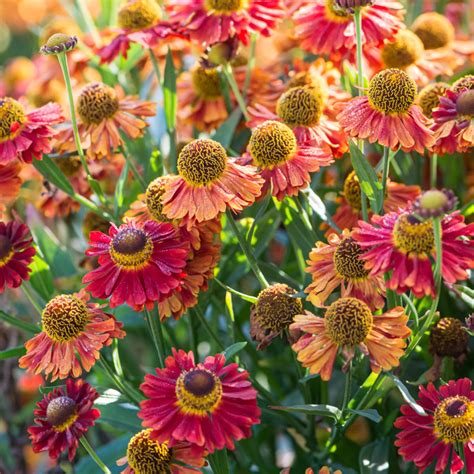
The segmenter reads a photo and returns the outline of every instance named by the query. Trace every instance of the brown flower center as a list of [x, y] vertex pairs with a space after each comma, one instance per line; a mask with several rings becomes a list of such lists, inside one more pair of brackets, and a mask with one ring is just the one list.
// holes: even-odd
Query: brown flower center
[[462, 93], [458, 98], [456, 104], [456, 110], [459, 116], [464, 119], [470, 119], [474, 118], [474, 89]]
[[407, 214], [401, 214], [398, 218], [394, 227], [393, 234], [393, 238], [396, 248], [402, 252], [407, 254], [414, 253], [419, 256], [427, 256], [433, 252], [434, 246], [434, 239], [433, 224], [431, 220], [428, 220], [421, 222], [414, 216]]
[[433, 109], [439, 106], [440, 98], [444, 95], [446, 91], [450, 86], [446, 83], [441, 82], [432, 84], [431, 84], [422, 89], [419, 94], [417, 98], [417, 102], [426, 116], [431, 118]]
[[434, 414], [434, 421], [435, 433], [446, 442], [451, 443], [459, 442], [464, 443], [468, 442], [474, 435], [474, 402], [468, 398], [463, 396], [455, 396], [444, 399], [437, 407]]
[[213, 100], [222, 97], [221, 85], [219, 75], [217, 69], [213, 68], [205, 68], [201, 66], [197, 66], [192, 70], [191, 77], [194, 90], [199, 97], [206, 100]]
[[464, 329], [461, 321], [455, 318], [447, 317], [439, 320], [437, 324], [431, 329], [430, 336], [430, 350], [435, 354], [441, 357], [458, 357], [467, 351], [469, 340], [469, 335]]
[[154, 219], [159, 222], [171, 222], [162, 212], [163, 208], [162, 197], [165, 191], [165, 185], [166, 177], [158, 177], [148, 185], [146, 192], [146, 205], [148, 210]]
[[160, 443], [150, 438], [151, 429], [147, 429], [141, 431], [131, 438], [127, 448], [127, 460], [129, 465], [136, 474], [169, 474], [172, 457], [172, 449], [168, 447], [167, 443]]
[[262, 168], [272, 168], [287, 161], [289, 159], [293, 157], [297, 149], [297, 145], [296, 138], [292, 130], [286, 125], [277, 121], [267, 121], [257, 126], [253, 131], [249, 143], [249, 151], [256, 165]]
[[474, 89], [474, 75], [467, 75], [462, 77], [455, 82], [454, 83], [452, 87], [452, 90], [457, 93], [460, 92], [465, 89], [470, 90]]
[[134, 270], [146, 265], [148, 263], [153, 252], [153, 244], [149, 236], [141, 229], [133, 227], [126, 227], [119, 230], [113, 239], [110, 246], [110, 255], [114, 262], [125, 269]]
[[323, 107], [321, 95], [316, 88], [309, 86], [304, 86], [291, 88], [281, 95], [277, 103], [277, 114], [288, 126], [313, 126], [318, 124], [321, 116]]
[[347, 345], [356, 345], [364, 341], [371, 329], [373, 322], [373, 316], [368, 306], [363, 302], [355, 298], [340, 298], [329, 306], [325, 314], [325, 326], [328, 334], [332, 341], [340, 346]]
[[333, 257], [336, 272], [343, 278], [351, 280], [364, 280], [368, 277], [368, 272], [364, 267], [364, 262], [360, 257], [363, 252], [361, 248], [352, 237], [346, 237], [338, 245]]
[[80, 158], [77, 156], [72, 156], [70, 157], [62, 158], [58, 158], [52, 159], [55, 163], [61, 170], [65, 175], [69, 177], [75, 175], [81, 168], [82, 164]]
[[64, 431], [74, 423], [78, 417], [77, 412], [77, 405], [74, 400], [66, 396], [61, 396], [51, 400], [48, 405], [46, 411], [46, 419], [53, 427], [54, 431], [60, 432]]
[[220, 178], [226, 169], [227, 161], [227, 155], [223, 146], [219, 143], [211, 139], [202, 138], [194, 140], [183, 148], [178, 157], [177, 166], [179, 175], [188, 183], [195, 186], [202, 186], [213, 182]]
[[451, 22], [444, 16], [436, 12], [428, 12], [419, 16], [411, 27], [412, 31], [421, 39], [425, 49], [435, 49], [447, 46], [449, 44], [454, 40], [455, 34], [454, 28]]
[[248, 3], [248, 0], [205, 0], [204, 5], [205, 9], [209, 12], [223, 15], [230, 14], [241, 10], [247, 7]]
[[381, 53], [382, 59], [386, 67], [403, 69], [413, 64], [421, 58], [424, 50], [423, 44], [419, 37], [414, 33], [408, 30], [400, 30], [397, 34], [395, 41], [385, 43]]
[[9, 97], [0, 98], [0, 143], [15, 138], [20, 133], [22, 125], [26, 122], [26, 118], [23, 106], [17, 101]]
[[119, 108], [119, 102], [116, 93], [114, 89], [102, 83], [97, 82], [89, 84], [83, 88], [78, 98], [76, 107], [79, 115], [83, 123], [87, 125], [100, 123], [104, 120], [113, 117]]
[[135, 0], [123, 5], [118, 12], [118, 27], [125, 29], [136, 30], [148, 28], [152, 26], [160, 20], [162, 15], [161, 10], [156, 0]]
[[344, 196], [349, 205], [356, 211], [361, 211], [361, 190], [359, 181], [355, 171], [352, 171], [346, 178], [344, 182], [343, 191]]
[[14, 254], [14, 249], [12, 244], [9, 238], [5, 235], [0, 235], [0, 268], [4, 266], [10, 261]]

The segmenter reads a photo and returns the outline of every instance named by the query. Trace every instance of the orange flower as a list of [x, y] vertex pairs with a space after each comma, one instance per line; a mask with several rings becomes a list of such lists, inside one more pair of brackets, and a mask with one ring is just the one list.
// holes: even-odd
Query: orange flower
[[20, 162], [16, 161], [4, 165], [0, 165], [0, 217], [8, 204], [9, 205], [15, 200], [19, 193], [22, 182], [22, 180], [19, 175], [21, 171], [22, 166]]
[[373, 315], [367, 304], [355, 298], [345, 297], [337, 300], [328, 307], [324, 317], [319, 317], [307, 311], [302, 315], [296, 315], [290, 329], [306, 332], [292, 347], [297, 354], [297, 359], [313, 374], [320, 374], [322, 380], [326, 381], [330, 380], [337, 353], [342, 349], [347, 364], [353, 359], [356, 347], [370, 357], [370, 365], [373, 372], [379, 373], [382, 369], [389, 370], [399, 365], [399, 359], [403, 355], [406, 344], [404, 340], [412, 333], [406, 324], [408, 320], [402, 307], [396, 307], [381, 315]]

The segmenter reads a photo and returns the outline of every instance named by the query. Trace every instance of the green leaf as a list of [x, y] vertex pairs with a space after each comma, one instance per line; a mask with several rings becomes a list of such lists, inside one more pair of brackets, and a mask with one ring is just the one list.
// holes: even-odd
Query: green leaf
[[5, 360], [11, 358], [16, 358], [20, 357], [26, 353], [26, 350], [24, 346], [16, 346], [18, 347], [8, 349], [1, 351], [0, 352], [0, 360]]
[[268, 206], [272, 199], [272, 195], [271, 192], [268, 192], [264, 199], [261, 202], [255, 215], [254, 219], [248, 232], [246, 238], [248, 243], [252, 245], [252, 241], [256, 226], [261, 220]]
[[360, 183], [361, 188], [368, 198], [370, 202], [373, 211], [377, 214], [379, 214], [382, 208], [384, 198], [381, 184], [378, 180], [376, 173], [366, 158], [354, 142], [351, 140], [349, 141], [352, 164]]
[[341, 230], [333, 221], [327, 210], [325, 205], [321, 198], [309, 187], [303, 191], [302, 190], [302, 194], [306, 196], [309, 204], [311, 208], [323, 221], [328, 223], [332, 228], [340, 232]]
[[226, 360], [230, 359], [243, 349], [244, 349], [247, 344], [247, 342], [237, 342], [226, 348], [222, 353], [225, 356]]
[[381, 415], [379, 414], [377, 410], [373, 409], [360, 410], [348, 409], [346, 410], [349, 412], [364, 417], [376, 423], [379, 423], [382, 419]]
[[11, 325], [16, 327], [29, 333], [33, 333], [34, 334], [40, 332], [40, 328], [34, 325], [19, 319], [0, 310], [0, 319], [6, 322]]
[[50, 267], [37, 253], [34, 257], [31, 265], [30, 282], [32, 286], [41, 297], [46, 301], [50, 300], [54, 293], [54, 289], [53, 278], [51, 272]]
[[454, 285], [454, 287], [460, 294], [461, 299], [464, 301], [472, 308], [474, 307], [474, 290], [466, 286], [461, 285], [457, 284], [458, 285]]
[[106, 405], [99, 405], [98, 407], [101, 413], [101, 417], [97, 422], [106, 423], [116, 428], [126, 431], [137, 432], [143, 429], [141, 422], [137, 415], [138, 413], [138, 408], [133, 405], [126, 403], [111, 403]]
[[321, 404], [307, 404], [303, 405], [283, 406], [271, 406], [272, 409], [285, 411], [297, 413], [301, 413], [311, 415], [326, 416], [334, 419], [337, 421], [341, 418], [342, 414], [341, 410], [334, 406]]
[[227, 450], [225, 448], [224, 450], [216, 451], [213, 453], [208, 455], [208, 460], [214, 474], [230, 474], [230, 472], [227, 454]]
[[359, 468], [360, 474], [373, 474], [371, 473], [383, 474], [389, 472], [389, 464], [388, 460], [389, 454], [389, 443], [387, 438], [382, 440], [378, 440], [363, 447], [360, 452], [359, 459]]
[[33, 166], [42, 174], [44, 178], [69, 195], [72, 196], [74, 195], [74, 190], [71, 185], [67, 178], [58, 166], [54, 162], [53, 160], [46, 156], [44, 156], [42, 160], [33, 160]]
[[420, 415], [426, 415], [425, 411], [415, 400], [410, 393], [407, 387], [403, 383], [400, 379], [392, 374], [388, 374], [394, 382], [401, 394], [405, 401]]
[[176, 125], [177, 100], [176, 87], [176, 73], [171, 50], [168, 48], [165, 65], [163, 86], [164, 108], [165, 117], [168, 131], [175, 129]]
[[232, 112], [226, 120], [214, 133], [211, 137], [214, 140], [220, 143], [224, 148], [228, 148], [230, 145], [236, 128], [240, 121], [241, 117], [241, 113], [240, 108], [236, 107]]
[[123, 168], [118, 181], [115, 189], [114, 204], [114, 208], [116, 215], [120, 214], [121, 209], [124, 203], [124, 190], [125, 184], [127, 180], [129, 171], [129, 160], [125, 160], [125, 164]]

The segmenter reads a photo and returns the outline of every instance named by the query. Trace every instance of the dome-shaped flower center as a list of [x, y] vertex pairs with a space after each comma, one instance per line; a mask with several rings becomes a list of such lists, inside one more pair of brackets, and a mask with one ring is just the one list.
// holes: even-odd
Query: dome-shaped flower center
[[458, 357], [467, 351], [469, 339], [469, 335], [464, 329], [461, 321], [455, 318], [447, 317], [439, 320], [437, 324], [431, 329], [430, 336], [430, 351], [441, 357]]
[[364, 260], [360, 259], [363, 252], [361, 248], [352, 237], [346, 237], [338, 245], [333, 257], [336, 272], [343, 278], [351, 280], [362, 280], [367, 278], [368, 272], [364, 267]]
[[119, 102], [115, 90], [105, 84], [96, 82], [89, 84], [83, 88], [78, 98], [76, 106], [79, 115], [83, 123], [87, 125], [92, 124], [99, 124], [104, 120], [113, 116], [117, 111], [119, 107]]
[[327, 85], [324, 80], [311, 69], [307, 71], [303, 71], [296, 74], [290, 79], [286, 85], [287, 90], [294, 88], [308, 87], [312, 87], [315, 91], [320, 97], [323, 104], [327, 97]]
[[178, 403], [184, 413], [202, 416], [207, 415], [208, 412], [212, 412], [218, 405], [222, 397], [222, 381], [213, 373], [206, 369], [194, 369], [187, 372], [183, 372], [179, 377], [176, 384], [176, 395]]
[[60, 432], [64, 431], [74, 423], [78, 417], [77, 412], [77, 405], [74, 400], [66, 396], [61, 396], [51, 400], [48, 404], [46, 411], [46, 419], [53, 427], [54, 431]]
[[411, 27], [412, 31], [421, 39], [425, 49], [437, 49], [448, 45], [454, 40], [455, 34], [454, 28], [451, 22], [444, 16], [436, 12], [428, 12], [419, 16]]
[[359, 180], [355, 172], [353, 170], [346, 178], [344, 182], [343, 191], [344, 196], [349, 205], [356, 211], [361, 211], [361, 190]]
[[133, 436], [130, 441], [127, 448], [127, 460], [129, 465], [136, 474], [166, 474], [170, 473], [170, 466], [172, 458], [172, 449], [168, 447], [167, 443], [160, 443], [155, 440], [150, 439], [151, 429], [146, 429]]
[[434, 108], [439, 106], [439, 99], [445, 94], [446, 90], [450, 87], [449, 84], [442, 82], [438, 83], [431, 84], [422, 89], [419, 94], [417, 98], [417, 104], [421, 107], [424, 114], [428, 117], [432, 118], [432, 112]]
[[407, 112], [415, 100], [417, 89], [415, 82], [404, 72], [398, 69], [386, 69], [375, 75], [370, 81], [368, 91], [368, 98], [371, 106], [385, 114], [398, 114]]
[[433, 252], [434, 246], [434, 239], [433, 224], [431, 220], [428, 220], [421, 222], [414, 216], [407, 214], [401, 214], [398, 218], [394, 227], [393, 234], [394, 243], [397, 249], [404, 253], [409, 254], [413, 252], [419, 256], [427, 256]]
[[77, 156], [71, 156], [63, 158], [58, 158], [52, 159], [55, 163], [61, 170], [66, 176], [72, 176], [76, 174], [81, 168], [82, 164], [80, 158]]
[[456, 105], [456, 110], [459, 116], [464, 119], [470, 119], [474, 118], [474, 90], [469, 90], [464, 92], [457, 98]]
[[165, 187], [166, 177], [158, 177], [148, 185], [146, 192], [146, 205], [148, 210], [154, 219], [159, 222], [171, 222], [162, 212], [163, 206], [162, 201], [162, 197], [165, 191]]
[[462, 443], [468, 442], [474, 435], [474, 402], [468, 398], [463, 396], [454, 396], [444, 399], [437, 407], [434, 414], [434, 421], [435, 433], [446, 442], [451, 443], [459, 442]]
[[391, 68], [398, 68], [403, 69], [413, 64], [421, 58], [424, 50], [423, 43], [417, 35], [408, 30], [400, 30], [397, 35], [394, 41], [385, 43], [381, 53], [382, 59], [386, 67]]
[[206, 185], [213, 182], [221, 177], [226, 168], [227, 162], [227, 155], [223, 146], [219, 143], [211, 139], [203, 139], [194, 140], [183, 148], [178, 157], [177, 164], [179, 175], [187, 182], [192, 185], [199, 186]]
[[373, 322], [373, 316], [367, 304], [355, 298], [340, 298], [329, 306], [325, 314], [325, 325], [327, 333], [334, 343], [341, 345], [356, 345], [364, 341], [371, 329]]
[[162, 15], [161, 10], [156, 0], [136, 0], [125, 4], [121, 7], [118, 13], [118, 25], [120, 28], [134, 30], [147, 28], [152, 26], [160, 20]]
[[297, 145], [296, 138], [292, 130], [286, 125], [277, 121], [267, 121], [257, 126], [253, 131], [249, 143], [248, 149], [256, 165], [264, 169], [269, 168], [271, 169], [276, 166], [285, 162], [289, 159], [293, 157], [297, 149]]
[[205, 68], [201, 66], [197, 66], [192, 71], [192, 83], [194, 90], [199, 97], [206, 100], [216, 99], [223, 96], [222, 95], [219, 75], [216, 68]]
[[26, 118], [23, 106], [17, 101], [9, 97], [0, 98], [0, 143], [13, 138], [20, 133], [22, 124], [26, 123]]
[[274, 284], [259, 293], [255, 308], [256, 312], [256, 320], [261, 328], [274, 332], [279, 332], [286, 329], [292, 323], [295, 316], [303, 313], [303, 305], [301, 299], [292, 297], [297, 293], [294, 289], [285, 284]]
[[241, 10], [247, 7], [248, 3], [248, 0], [204, 0], [204, 6], [207, 11], [210, 12], [224, 15], [233, 13]]
[[308, 86], [291, 88], [282, 94], [278, 100], [276, 110], [279, 117], [289, 126], [313, 126], [318, 124], [323, 108], [321, 96], [315, 88]]
[[444, 207], [448, 203], [449, 199], [447, 195], [443, 191], [434, 189], [423, 192], [419, 199], [419, 204], [422, 209], [429, 210], [435, 210]]
[[452, 86], [452, 90], [457, 93], [460, 92], [465, 89], [469, 90], [473, 90], [474, 88], [474, 75], [466, 75], [457, 80]]
[[77, 337], [84, 329], [90, 319], [86, 304], [78, 298], [72, 295], [63, 294], [56, 297], [49, 301], [43, 310], [41, 319], [43, 331], [53, 340], [57, 342], [67, 342]]
[[341, 23], [346, 23], [350, 21], [351, 17], [350, 13], [344, 8], [343, 8], [338, 4], [337, 0], [326, 0], [326, 5], [325, 12], [328, 19], [334, 22]]
[[111, 243], [109, 252], [111, 257], [115, 263], [125, 269], [134, 270], [146, 265], [148, 263], [153, 252], [153, 244], [149, 236], [141, 229], [133, 227], [124, 227], [115, 235]]
[[9, 238], [5, 235], [1, 234], [0, 237], [0, 268], [5, 265], [10, 261], [14, 254], [14, 249], [12, 244]]

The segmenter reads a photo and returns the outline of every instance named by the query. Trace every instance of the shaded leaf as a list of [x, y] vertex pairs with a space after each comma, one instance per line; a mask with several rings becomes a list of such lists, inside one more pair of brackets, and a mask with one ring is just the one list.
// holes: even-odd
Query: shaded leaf
[[247, 344], [247, 342], [238, 342], [233, 344], [224, 350], [222, 353], [228, 361], [228, 359], [230, 359], [239, 352], [243, 349], [244, 349]]
[[236, 128], [240, 121], [241, 117], [241, 112], [239, 108], [235, 108], [232, 112], [222, 125], [218, 128], [212, 136], [211, 135], [212, 139], [220, 143], [224, 148], [228, 148], [230, 145]]
[[44, 156], [42, 160], [33, 160], [33, 166], [50, 182], [62, 190], [70, 196], [74, 195], [74, 190], [71, 185], [67, 178], [61, 170], [53, 161], [53, 160], [46, 156]]
[[23, 356], [26, 352], [26, 350], [24, 346], [19, 346], [12, 348], [1, 351], [0, 352], [0, 360], [3, 360], [13, 358], [17, 358]]
[[342, 414], [341, 410], [334, 406], [329, 405], [317, 404], [308, 404], [304, 405], [282, 406], [275, 406], [269, 407], [276, 410], [281, 410], [290, 412], [301, 413], [311, 415], [326, 416], [338, 420], [340, 419]]
[[54, 293], [54, 289], [53, 278], [51, 272], [50, 267], [37, 253], [34, 257], [31, 265], [30, 282], [32, 286], [41, 297], [46, 301], [50, 300]]
[[225, 449], [220, 451], [216, 451], [208, 456], [208, 460], [214, 474], [228, 474], [230, 473], [227, 454], [227, 450]]
[[389, 443], [387, 438], [382, 440], [378, 440], [363, 447], [359, 456], [359, 464], [360, 474], [371, 474], [375, 473], [380, 474], [388, 473], [389, 467], [388, 457], [389, 451]]
[[177, 99], [176, 88], [176, 73], [171, 50], [168, 48], [165, 65], [163, 87], [164, 109], [165, 117], [168, 130], [174, 130], [176, 126]]
[[40, 328], [34, 325], [19, 319], [4, 312], [4, 311], [0, 310], [0, 319], [6, 322], [11, 325], [16, 327], [29, 333], [33, 333], [34, 334], [40, 332]]
[[381, 415], [380, 415], [376, 409], [357, 410], [349, 409], [347, 411], [358, 415], [366, 418], [376, 423], [379, 423], [382, 419]]
[[426, 415], [426, 413], [422, 407], [417, 403], [410, 393], [407, 387], [403, 383], [400, 379], [392, 374], [388, 374], [395, 383], [405, 401], [420, 415]]

